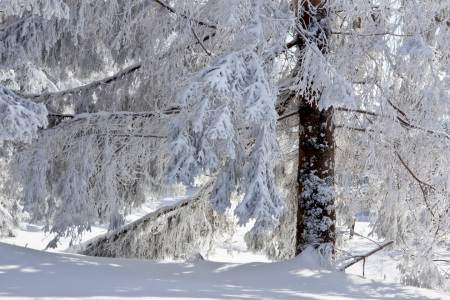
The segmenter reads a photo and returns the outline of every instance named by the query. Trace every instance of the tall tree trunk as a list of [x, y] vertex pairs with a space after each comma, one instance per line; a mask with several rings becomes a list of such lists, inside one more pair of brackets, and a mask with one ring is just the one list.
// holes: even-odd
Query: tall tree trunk
[[[328, 243], [334, 245], [335, 241], [335, 212], [334, 203], [335, 199], [334, 186], [334, 143], [332, 119], [332, 108], [325, 110], [320, 110], [312, 99], [315, 92], [311, 92], [305, 97], [301, 98], [298, 112], [300, 120], [299, 137], [298, 197], [296, 248], [297, 255], [309, 245], [317, 246]], [[304, 32], [315, 32], [314, 36], [309, 39], [309, 43], [314, 42], [319, 50], [326, 55], [329, 36], [327, 21], [323, 22], [327, 16], [325, 5], [326, 1], [302, 0], [300, 4], [300, 9], [298, 15], [299, 29], [304, 29]], [[306, 41], [299, 35], [299, 48], [307, 47]]]

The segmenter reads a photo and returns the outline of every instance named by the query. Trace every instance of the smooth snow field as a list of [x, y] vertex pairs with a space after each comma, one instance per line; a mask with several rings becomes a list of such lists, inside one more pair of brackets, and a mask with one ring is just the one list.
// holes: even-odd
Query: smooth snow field
[[[394, 282], [398, 276], [392, 254], [381, 251], [367, 259], [364, 270], [367, 278], [361, 276], [363, 267], [361, 262], [347, 269], [347, 273], [324, 270], [317, 265], [315, 255], [307, 252], [291, 260], [271, 263], [262, 255], [252, 254], [246, 251], [243, 241], [235, 240], [231, 255], [224, 249], [220, 249], [206, 260], [164, 261], [91, 257], [67, 253], [68, 241], [64, 241], [57, 249], [42, 251], [52, 238], [41, 231], [42, 226], [28, 224], [26, 230], [16, 232], [18, 236], [0, 239], [0, 299], [325, 299], [450, 299], [450, 294], [401, 285]], [[354, 253], [364, 253], [374, 248], [374, 243], [366, 238], [356, 236], [348, 242], [346, 250]], [[106, 233], [107, 225], [94, 227], [84, 240]], [[127, 216], [127, 223], [133, 222], [155, 208], [144, 208], [140, 212]], [[355, 230], [365, 236], [369, 230], [367, 220], [361, 220], [357, 225]], [[177, 199], [165, 199], [164, 205], [173, 203]]]
[[314, 259], [310, 253], [306, 253], [292, 260], [273, 263], [244, 263], [238, 264], [207, 261], [165, 262], [146, 260], [97, 258], [71, 254], [45, 252], [7, 244], [0, 242], [0, 299], [450, 299], [450, 295], [429, 290], [403, 286], [393, 283], [388, 284], [364, 278], [360, 276], [321, 270], [313, 263]]

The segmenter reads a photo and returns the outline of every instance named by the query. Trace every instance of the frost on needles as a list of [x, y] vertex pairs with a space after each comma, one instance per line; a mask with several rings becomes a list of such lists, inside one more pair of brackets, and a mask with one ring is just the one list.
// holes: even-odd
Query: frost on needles
[[38, 134], [37, 133], [38, 129], [46, 127], [48, 123], [47, 118], [47, 110], [43, 104], [38, 104], [22, 98], [16, 95], [4, 86], [0, 84], [0, 140], [18, 141], [27, 143], [31, 142], [33, 138], [37, 138]]
[[[277, 114], [274, 108], [276, 94], [257, 54], [249, 48], [231, 53], [220, 59], [212, 66], [201, 70], [187, 86], [177, 101], [182, 109], [179, 115], [175, 117], [170, 129], [168, 138], [169, 148], [173, 155], [166, 168], [165, 174], [169, 183], [180, 181], [188, 185], [193, 184], [195, 177], [206, 172], [217, 173], [217, 180], [210, 197], [212, 207], [219, 212], [224, 212], [226, 208], [231, 207], [230, 196], [237, 188], [245, 196], [234, 213], [239, 217], [239, 225], [245, 225], [251, 219], [257, 220], [252, 230], [258, 232], [276, 227], [285, 205], [276, 188], [272, 161], [276, 160], [280, 155], [276, 140], [275, 129]], [[255, 138], [255, 144], [251, 147], [239, 138], [238, 132], [246, 132]], [[244, 148], [250, 148], [250, 154], [245, 153]]]

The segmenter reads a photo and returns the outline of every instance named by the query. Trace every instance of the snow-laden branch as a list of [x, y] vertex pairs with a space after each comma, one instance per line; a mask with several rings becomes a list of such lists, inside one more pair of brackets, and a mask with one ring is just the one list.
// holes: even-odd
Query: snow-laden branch
[[37, 137], [37, 132], [40, 127], [46, 127], [48, 123], [47, 120], [47, 111], [43, 104], [37, 104], [25, 99], [19, 97], [2, 85], [0, 83], [0, 140], [6, 140], [26, 142], [29, 143], [33, 138]]
[[116, 232], [111, 232], [103, 236], [87, 242], [81, 250], [82, 254], [93, 256], [141, 258], [154, 259], [185, 259], [190, 255], [203, 249], [208, 251], [215, 245], [222, 241], [227, 230], [231, 229], [233, 222], [226, 214], [215, 214], [212, 210], [208, 197], [213, 187], [213, 182], [208, 182], [196, 194], [172, 205], [163, 207], [122, 228]]

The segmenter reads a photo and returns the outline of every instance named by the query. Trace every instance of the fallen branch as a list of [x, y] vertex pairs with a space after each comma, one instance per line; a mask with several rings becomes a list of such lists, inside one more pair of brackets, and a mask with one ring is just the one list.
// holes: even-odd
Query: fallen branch
[[393, 244], [393, 241], [390, 241], [369, 252], [363, 255], [358, 256], [351, 262], [350, 262], [339, 268], [340, 271], [345, 271], [345, 269], [346, 269], [362, 260], [364, 260], [368, 257], [379, 251], [392, 244]]

